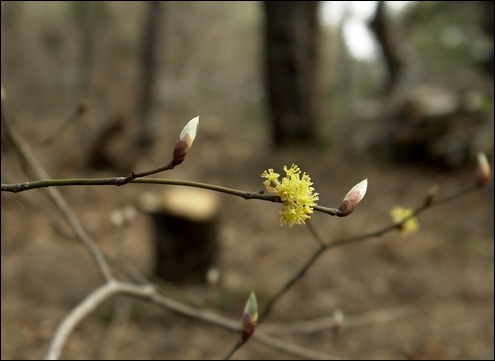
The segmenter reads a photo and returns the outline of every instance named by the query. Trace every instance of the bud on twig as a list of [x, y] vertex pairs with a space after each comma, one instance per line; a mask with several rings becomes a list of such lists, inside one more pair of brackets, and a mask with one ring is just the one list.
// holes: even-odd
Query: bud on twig
[[243, 324], [242, 335], [241, 337], [244, 342], [246, 341], [254, 334], [257, 323], [258, 317], [258, 307], [256, 297], [253, 290], [247, 301], [244, 309], [243, 320]]
[[356, 185], [348, 192], [343, 201], [339, 207], [338, 211], [337, 216], [344, 217], [348, 215], [354, 211], [357, 205], [362, 199], [366, 193], [368, 181], [366, 179]]
[[431, 186], [425, 199], [424, 205], [426, 206], [430, 206], [433, 201], [436, 197], [438, 192], [439, 187], [438, 184], [433, 184], [435, 185]]
[[188, 151], [192, 145], [195, 138], [199, 122], [199, 115], [188, 122], [181, 132], [179, 141], [177, 141], [174, 148], [173, 155], [172, 164], [175, 166], [181, 164], [184, 160], [186, 156]]
[[490, 178], [490, 166], [487, 159], [486, 155], [482, 152], [481, 152], [477, 154], [477, 162], [478, 162], [476, 170], [476, 178], [477, 184], [479, 188], [484, 187], [488, 182]]

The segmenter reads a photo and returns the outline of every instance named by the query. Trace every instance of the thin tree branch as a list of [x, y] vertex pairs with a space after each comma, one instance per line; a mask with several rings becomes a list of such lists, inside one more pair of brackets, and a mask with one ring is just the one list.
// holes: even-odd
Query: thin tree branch
[[292, 277], [273, 295], [266, 305], [264, 310], [260, 313], [259, 322], [260, 323], [268, 316], [276, 302], [299, 280], [304, 276], [309, 268], [319, 259], [322, 254], [331, 249], [339, 246], [369, 239], [379, 237], [391, 231], [395, 230], [412, 218], [418, 215], [427, 209], [455, 200], [469, 193], [475, 192], [481, 188], [476, 185], [474, 185], [452, 195], [425, 203], [414, 210], [411, 215], [403, 219], [401, 222], [392, 224], [384, 227], [376, 231], [348, 238], [339, 239], [331, 242], [322, 244], [319, 249], [314, 252], [310, 257]]
[[360, 327], [380, 322], [387, 322], [414, 314], [412, 308], [399, 307], [401, 308], [388, 309], [371, 311], [356, 315], [346, 315], [344, 321], [336, 320], [334, 315], [300, 322], [287, 323], [289, 322], [279, 323], [265, 323], [259, 327], [264, 333], [280, 335], [285, 334], [308, 333], [312, 333], [337, 327], [344, 328], [353, 328]]
[[293, 277], [286, 282], [274, 296], [269, 300], [263, 311], [260, 315], [258, 323], [260, 323], [268, 316], [276, 302], [300, 279], [302, 278], [307, 271], [326, 249], [326, 245], [321, 245], [318, 249], [308, 260]]
[[313, 223], [312, 223], [311, 219], [309, 219], [306, 224], [308, 229], [317, 243], [321, 246], [324, 246], [324, 242], [321, 237], [318, 233], [314, 227]]
[[[153, 285], [138, 285], [117, 281], [109, 281], [92, 292], [77, 306], [67, 315], [59, 326], [52, 340], [45, 359], [50, 360], [58, 359], [70, 334], [81, 321], [95, 310], [106, 300], [120, 294], [128, 295], [142, 298], [164, 307], [177, 313], [203, 321], [237, 333], [241, 333], [242, 327], [239, 321], [235, 321], [207, 310], [199, 309], [174, 300], [158, 293]], [[278, 339], [265, 333], [257, 331], [252, 338], [266, 345], [285, 353], [308, 359], [339, 359], [333, 356], [307, 349]]]
[[312, 350], [307, 349], [299, 346], [291, 342], [286, 342], [272, 336], [259, 331], [256, 331], [252, 338], [266, 345], [283, 352], [300, 357], [303, 359], [326, 360], [342, 360], [343, 358], [327, 354]]
[[149, 297], [154, 291], [154, 287], [149, 285], [139, 286], [111, 280], [96, 289], [92, 292], [77, 306], [67, 315], [59, 326], [51, 342], [48, 352], [44, 358], [48, 360], [54, 360], [59, 358], [63, 348], [70, 334], [81, 321], [91, 313], [102, 303], [109, 298], [118, 294], [128, 294], [143, 297]]
[[[131, 183], [166, 185], [175, 185], [200, 188], [241, 197], [247, 200], [254, 199], [280, 203], [282, 202], [279, 196], [257, 192], [243, 191], [235, 189], [192, 181], [177, 180], [150, 178], [136, 178], [156, 173], [160, 171], [171, 169], [168, 165], [146, 172], [136, 173], [128, 177], [97, 178], [89, 179], [43, 179], [36, 181], [8, 184], [1, 184], [1, 191], [13, 192], [15, 193], [40, 188], [66, 186], [75, 186], [88, 185], [92, 186], [111, 185], [118, 186]], [[316, 205], [313, 210], [334, 216], [338, 214], [338, 209], [324, 207]]]
[[[105, 280], [109, 281], [114, 279], [112, 275], [108, 264], [101, 251], [84, 229], [82, 225], [68, 204], [63, 197], [58, 189], [50, 187], [47, 191], [50, 197], [74, 231], [78, 239], [86, 246], [96, 263], [100, 272]], [[42, 178], [49, 178], [49, 176], [32, 152], [30, 147], [22, 138], [4, 116], [2, 107], [1, 114], [1, 121], [7, 137], [12, 143], [19, 157], [27, 164], [37, 177]]]
[[247, 340], [240, 338], [233, 347], [222, 359], [223, 360], [229, 360], [234, 353], [238, 350], [245, 344]]
[[115, 360], [114, 352], [119, 348], [119, 344], [126, 330], [126, 327], [129, 323], [133, 300], [129, 298], [119, 298], [114, 301], [112, 317], [104, 336], [101, 341], [100, 348], [95, 359], [98, 360]]
[[55, 131], [51, 132], [49, 136], [44, 140], [39, 143], [40, 147], [46, 146], [52, 143], [56, 140], [61, 138], [64, 131], [71, 125], [77, 122], [87, 110], [87, 104], [79, 104], [74, 111]]

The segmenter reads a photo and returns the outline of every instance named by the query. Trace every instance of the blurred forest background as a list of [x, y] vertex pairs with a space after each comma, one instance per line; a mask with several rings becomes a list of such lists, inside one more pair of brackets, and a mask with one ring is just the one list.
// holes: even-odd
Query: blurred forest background
[[[167, 164], [182, 127], [193, 117], [200, 115], [199, 133], [185, 163], [159, 177], [200, 181], [254, 192], [262, 188], [260, 173], [270, 167], [281, 174], [283, 165], [297, 164], [311, 176], [322, 206], [336, 207], [351, 186], [368, 177], [368, 193], [356, 212], [343, 220], [316, 213], [314, 225], [327, 241], [371, 231], [390, 222], [388, 212], [395, 204], [411, 207], [421, 204], [430, 186], [438, 183], [441, 196], [474, 184], [474, 155], [481, 150], [493, 161], [493, 2], [308, 2], [289, 5], [255, 2], [1, 2], [1, 45], [2, 109], [29, 143], [52, 178], [122, 176]], [[434, 209], [419, 219], [420, 231], [404, 239], [395, 234], [333, 250], [317, 263], [280, 303], [267, 322], [301, 321], [330, 315], [338, 309], [351, 316], [373, 311], [406, 307], [409, 316], [342, 330], [337, 338], [330, 329], [309, 334], [285, 335], [279, 337], [318, 351], [345, 358], [494, 359], [493, 180], [486, 190]], [[42, 357], [60, 320], [101, 281], [91, 260], [63, 222], [40, 190], [2, 196], [2, 359], [36, 359]], [[304, 227], [279, 228], [278, 205], [221, 196], [219, 282], [215, 287], [199, 284], [178, 287], [163, 283], [164, 292], [190, 304], [216, 309], [238, 318], [251, 289], [255, 289], [261, 306], [288, 279], [317, 247]], [[81, 324], [70, 339], [64, 358], [220, 358], [238, 338], [229, 332], [135, 300], [123, 334], [112, 349], [102, 341], [112, 313], [112, 301]], [[113, 253], [117, 240], [109, 216], [114, 209], [132, 204], [138, 208], [144, 193], [159, 195], [162, 191], [159, 186], [129, 185], [122, 187], [69, 187], [61, 190], [103, 250]], [[144, 211], [125, 232], [125, 259], [150, 275], [153, 229]], [[31, 180], [2, 136], [2, 184]], [[253, 342], [242, 348], [233, 358], [281, 358], [287, 355]]]

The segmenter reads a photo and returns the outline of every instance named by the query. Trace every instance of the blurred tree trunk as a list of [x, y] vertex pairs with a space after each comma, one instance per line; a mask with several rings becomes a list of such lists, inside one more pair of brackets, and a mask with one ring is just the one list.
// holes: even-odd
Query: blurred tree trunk
[[162, 7], [160, 1], [149, 1], [147, 4], [147, 17], [144, 29], [142, 43], [143, 44], [142, 53], [141, 66], [142, 72], [141, 93], [138, 108], [138, 119], [140, 123], [137, 145], [140, 151], [145, 151], [151, 148], [153, 140], [153, 133], [150, 121], [150, 111], [152, 104], [154, 80], [156, 73], [156, 64], [155, 59], [157, 39], [159, 29], [160, 11]]
[[99, 42], [103, 37], [105, 30], [107, 30], [112, 21], [112, 17], [107, 3], [98, 1], [75, 1], [69, 3], [73, 14], [75, 23], [80, 33], [81, 39], [80, 43], [81, 49], [81, 54], [79, 60], [80, 65], [81, 77], [79, 88], [84, 97], [89, 97], [93, 89], [93, 79], [97, 53]]
[[395, 48], [393, 39], [388, 27], [384, 9], [385, 5], [384, 1], [379, 1], [374, 17], [369, 26], [374, 33], [378, 42], [380, 45], [388, 72], [388, 78], [385, 87], [386, 92], [391, 92], [397, 83], [402, 66]]
[[317, 16], [318, 1], [293, 2], [275, 1], [264, 1], [265, 15], [265, 53], [266, 85], [267, 86], [272, 129], [272, 139], [276, 147], [297, 143], [309, 144], [316, 140], [315, 84], [317, 49], [318, 21]]

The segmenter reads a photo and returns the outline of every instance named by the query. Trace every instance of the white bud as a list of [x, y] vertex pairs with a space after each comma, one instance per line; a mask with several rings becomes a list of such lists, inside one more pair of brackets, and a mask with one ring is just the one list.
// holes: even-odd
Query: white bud
[[488, 160], [486, 156], [483, 152], [479, 152], [477, 155], [477, 160], [478, 162], [476, 170], [476, 178], [478, 186], [481, 187], [485, 186], [488, 182], [489, 182], [491, 170], [490, 172], [490, 166]]
[[189, 147], [191, 146], [196, 136], [197, 129], [199, 124], [199, 116], [197, 116], [189, 121], [183, 129], [180, 135], [180, 140], [185, 141]]
[[368, 185], [367, 178], [353, 187], [346, 195], [343, 201], [339, 207], [339, 211], [337, 216], [341, 217], [345, 217], [351, 213], [355, 210], [356, 206], [362, 199], [366, 193], [367, 187], [367, 183]]
[[347, 194], [344, 199], [344, 201], [353, 199], [353, 203], [358, 204], [366, 194], [368, 182], [367, 179], [365, 179], [353, 187]]

